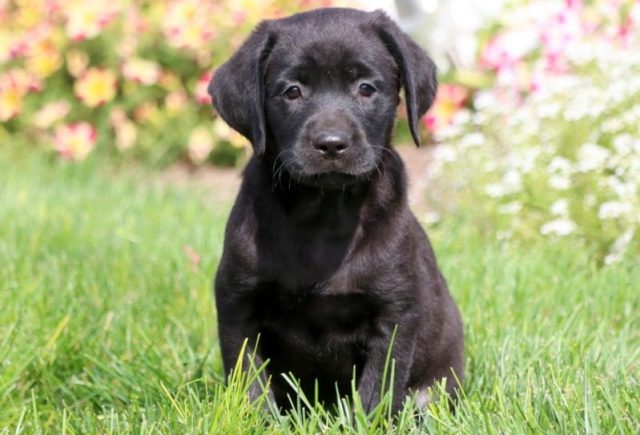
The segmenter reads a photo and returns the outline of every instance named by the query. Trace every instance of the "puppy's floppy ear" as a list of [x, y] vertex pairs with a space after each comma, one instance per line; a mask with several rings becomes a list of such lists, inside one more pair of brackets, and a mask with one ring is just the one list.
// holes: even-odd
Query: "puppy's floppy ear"
[[244, 43], [228, 61], [217, 69], [208, 87], [209, 94], [212, 98], [213, 105], [221, 117], [232, 127], [248, 139], [252, 144], [256, 155], [260, 156], [265, 153], [266, 141], [266, 126], [264, 106], [264, 65], [275, 42], [275, 35], [271, 28], [271, 23], [263, 20]]
[[437, 67], [424, 50], [420, 47], [405, 33], [383, 11], [376, 11], [375, 21], [378, 34], [398, 65], [401, 82], [404, 89], [409, 125], [412, 136], [416, 145], [420, 145], [418, 126], [419, 120], [433, 104], [437, 90]]

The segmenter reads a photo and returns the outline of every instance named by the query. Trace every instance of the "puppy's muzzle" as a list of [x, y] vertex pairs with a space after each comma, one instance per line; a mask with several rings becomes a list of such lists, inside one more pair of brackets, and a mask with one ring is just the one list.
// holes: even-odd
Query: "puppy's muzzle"
[[350, 145], [350, 140], [348, 136], [345, 132], [333, 129], [331, 130], [323, 130], [314, 135], [312, 142], [313, 147], [319, 154], [328, 159], [336, 159], [348, 149]]

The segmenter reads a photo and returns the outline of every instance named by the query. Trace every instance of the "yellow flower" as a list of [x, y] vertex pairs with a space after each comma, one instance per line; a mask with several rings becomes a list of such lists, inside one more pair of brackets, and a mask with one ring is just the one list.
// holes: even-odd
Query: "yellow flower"
[[79, 50], [70, 50], [66, 56], [66, 60], [68, 72], [74, 77], [76, 78], [82, 75], [86, 70], [89, 63], [89, 59], [88, 55], [84, 52]]
[[113, 99], [116, 93], [116, 77], [113, 71], [106, 69], [90, 68], [75, 82], [74, 90], [76, 95], [87, 107], [95, 107]]
[[81, 122], [75, 124], [63, 125], [57, 128], [55, 132], [54, 144], [54, 148], [62, 158], [69, 160], [77, 161], [85, 159], [87, 156], [95, 147], [97, 136], [95, 128], [87, 122]]
[[132, 114], [132, 117], [137, 124], [150, 124], [159, 127], [161, 126], [166, 127], [165, 123], [166, 119], [165, 113], [161, 111], [157, 104], [154, 102], [147, 100], [135, 107]]
[[41, 84], [38, 79], [21, 69], [13, 68], [0, 76], [0, 121], [7, 121], [20, 114], [22, 110], [23, 102], [25, 95], [31, 90], [35, 91], [40, 89]]
[[13, 85], [4, 86], [0, 85], [0, 121], [7, 121], [20, 113], [22, 109], [22, 101], [24, 94], [17, 86]]
[[188, 147], [188, 154], [191, 161], [197, 164], [203, 163], [208, 157], [213, 148], [213, 138], [209, 129], [202, 126], [197, 126], [192, 132], [189, 138]]
[[217, 140], [227, 142], [236, 148], [244, 148], [248, 145], [248, 141], [239, 133], [231, 128], [221, 117], [217, 117], [213, 122], [213, 132]]
[[115, 143], [117, 148], [122, 151], [133, 147], [137, 139], [137, 126], [131, 121], [127, 120], [115, 126], [114, 125], [115, 133]]
[[167, 71], [162, 71], [158, 81], [158, 84], [167, 91], [173, 91], [181, 89], [181, 83], [179, 77], [174, 73]]
[[33, 1], [16, 1], [16, 12], [13, 18], [18, 26], [22, 28], [31, 28], [44, 21], [45, 18], [43, 5]]
[[187, 94], [183, 91], [177, 90], [179, 91], [173, 91], [168, 93], [165, 99], [165, 106], [167, 110], [170, 114], [175, 114], [185, 109], [188, 103], [188, 98]]
[[26, 68], [39, 77], [43, 78], [47, 77], [59, 69], [62, 63], [59, 51], [50, 40], [42, 40], [32, 47], [31, 51], [26, 61]]
[[11, 34], [3, 29], [0, 33], [0, 63], [4, 63], [10, 60], [12, 56], [12, 52], [13, 40]]

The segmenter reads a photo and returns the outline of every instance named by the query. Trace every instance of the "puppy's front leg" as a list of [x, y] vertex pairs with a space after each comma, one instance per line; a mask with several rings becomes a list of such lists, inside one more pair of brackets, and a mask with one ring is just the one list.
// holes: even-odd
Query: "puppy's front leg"
[[[382, 334], [370, 339], [368, 343], [367, 359], [358, 383], [358, 392], [362, 400], [364, 408], [368, 413], [380, 403], [381, 394], [388, 390], [392, 381], [392, 392], [393, 396], [392, 405], [392, 413], [396, 414], [401, 408], [407, 393], [407, 385], [416, 345], [416, 330], [414, 326], [407, 322], [400, 325], [390, 323], [382, 328]], [[383, 377], [387, 355], [391, 351], [391, 358], [386, 372], [385, 391], [382, 391], [383, 385]], [[392, 373], [391, 360], [394, 364], [393, 377], [391, 377]]]
[[[225, 374], [228, 379], [240, 359], [240, 369], [251, 377], [251, 368], [257, 369], [263, 365], [264, 361], [257, 348], [258, 332], [252, 325], [250, 321], [250, 312], [249, 307], [229, 296], [229, 292], [225, 292], [224, 287], [217, 285], [216, 290], [217, 296], [218, 330]], [[249, 388], [249, 398], [253, 402], [259, 398], [263, 391], [261, 384], [267, 386], [268, 376], [265, 368], [259, 373], [259, 378], [253, 381]], [[273, 399], [273, 394], [269, 389], [269, 399]]]

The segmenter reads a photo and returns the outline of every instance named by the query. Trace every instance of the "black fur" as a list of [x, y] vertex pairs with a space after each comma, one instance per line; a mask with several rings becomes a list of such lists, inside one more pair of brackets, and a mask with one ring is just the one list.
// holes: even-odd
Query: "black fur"
[[[248, 339], [247, 354], [242, 355], [245, 370], [253, 357], [257, 367], [267, 360], [271, 396], [281, 406], [288, 406], [287, 394], [292, 392], [280, 374], [293, 373], [309, 397], [313, 397], [316, 379], [320, 399], [328, 404], [336, 401], [336, 384], [341, 394], [348, 394], [354, 370], [359, 394], [368, 410], [379, 402], [383, 370], [392, 335], [397, 327], [391, 355], [395, 359], [394, 410], [398, 410], [407, 394], [424, 391], [437, 380], [448, 377], [447, 389], [454, 394], [457, 385], [452, 376], [463, 379], [463, 336], [461, 322], [424, 231], [407, 206], [405, 168], [390, 142], [400, 88], [404, 88], [411, 132], [418, 145], [418, 121], [433, 102], [437, 86], [435, 66], [428, 56], [382, 12], [367, 13], [348, 9], [328, 8], [261, 23], [241, 48], [215, 74], [210, 87], [214, 106], [224, 120], [250, 140], [256, 152], [245, 169], [243, 183], [228, 223], [223, 255], [216, 277], [215, 289], [221, 349], [227, 375], [235, 365], [244, 339]], [[254, 399], [261, 391], [256, 383], [250, 393]], [[260, 335], [256, 356], [249, 355]]]

